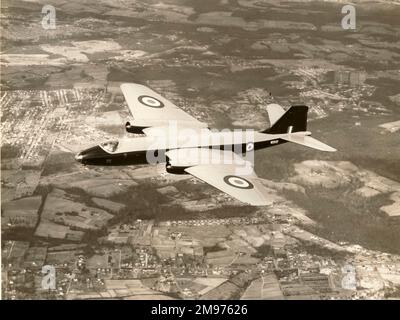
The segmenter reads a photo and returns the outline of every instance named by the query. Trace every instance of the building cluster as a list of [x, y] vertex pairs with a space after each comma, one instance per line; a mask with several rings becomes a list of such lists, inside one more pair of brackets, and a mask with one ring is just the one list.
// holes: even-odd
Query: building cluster
[[[137, 220], [132, 223], [119, 224], [109, 229], [108, 236], [99, 240], [97, 245], [81, 244], [69, 244], [55, 245], [48, 243], [33, 246], [27, 241], [5, 241], [2, 249], [3, 275], [3, 294], [8, 298], [43, 296], [66, 299], [149, 297], [179, 297], [185, 299], [227, 299], [238, 297], [245, 299], [336, 299], [381, 297], [395, 287], [400, 262], [386, 254], [372, 253], [361, 248], [352, 248], [338, 258], [323, 256], [314, 253], [311, 245], [301, 244], [286, 234], [284, 228], [253, 219], [243, 220], [244, 224], [238, 224], [238, 218], [233, 218], [230, 224], [228, 219], [222, 219], [222, 224], [198, 225], [193, 223], [179, 224], [170, 221], [160, 223], [150, 220]], [[357, 283], [365, 289], [359, 292], [343, 286], [343, 265], [350, 264], [355, 266]], [[43, 290], [41, 269], [45, 264], [56, 268], [56, 289]], [[209, 228], [215, 240], [206, 234], [202, 235], [203, 228]], [[125, 234], [127, 242], [121, 242], [118, 234]], [[214, 242], [213, 248], [206, 245]], [[384, 281], [376, 282], [383, 277]], [[218, 229], [221, 234], [215, 234]]]

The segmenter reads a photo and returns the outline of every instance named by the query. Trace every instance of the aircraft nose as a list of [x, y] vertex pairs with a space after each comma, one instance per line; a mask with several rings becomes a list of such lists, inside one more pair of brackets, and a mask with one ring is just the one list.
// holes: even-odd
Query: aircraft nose
[[101, 163], [104, 159], [108, 158], [109, 154], [104, 151], [99, 145], [97, 145], [90, 148], [84, 150], [80, 152], [75, 155], [75, 160], [81, 163], [86, 164], [94, 164], [98, 162]]
[[75, 155], [75, 160], [79, 161], [77, 162], [82, 162], [83, 158], [83, 155], [80, 153], [79, 153]]

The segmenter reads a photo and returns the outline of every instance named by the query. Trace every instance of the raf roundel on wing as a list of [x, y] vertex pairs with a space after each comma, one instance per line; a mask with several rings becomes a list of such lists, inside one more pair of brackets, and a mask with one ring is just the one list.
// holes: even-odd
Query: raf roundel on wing
[[145, 95], [142, 95], [138, 97], [138, 101], [142, 104], [149, 107], [156, 108], [162, 108], [164, 107], [164, 103], [157, 99], [153, 97]]
[[226, 183], [231, 186], [242, 189], [253, 189], [254, 187], [254, 185], [249, 181], [241, 177], [232, 175], [227, 175], [229, 176], [225, 176], [224, 179], [225, 183]]

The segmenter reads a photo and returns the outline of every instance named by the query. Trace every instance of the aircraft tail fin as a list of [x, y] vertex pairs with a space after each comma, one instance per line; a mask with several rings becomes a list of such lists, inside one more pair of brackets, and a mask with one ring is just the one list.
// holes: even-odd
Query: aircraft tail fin
[[307, 118], [308, 106], [301, 105], [295, 106], [290, 107], [285, 113], [281, 106], [276, 104], [272, 104], [267, 106], [267, 110], [271, 124], [271, 127], [261, 132], [271, 134], [281, 134], [298, 132], [307, 130]]
[[307, 120], [308, 106], [302, 105], [292, 106], [285, 112], [283, 108], [276, 104], [269, 104], [267, 107], [271, 127], [263, 131], [263, 133], [274, 134], [278, 135], [280, 139], [306, 146], [318, 150], [332, 152], [337, 150], [310, 136], [311, 132], [307, 132]]

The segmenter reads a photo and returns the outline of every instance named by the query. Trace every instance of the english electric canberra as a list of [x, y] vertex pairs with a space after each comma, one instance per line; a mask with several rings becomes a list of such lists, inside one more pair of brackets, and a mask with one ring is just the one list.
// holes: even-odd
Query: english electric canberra
[[146, 164], [165, 162], [167, 172], [175, 174], [190, 174], [217, 188], [235, 198], [245, 203], [256, 206], [269, 205], [267, 190], [255, 173], [251, 161], [246, 157], [256, 150], [278, 145], [287, 142], [292, 142], [319, 150], [333, 152], [335, 149], [311, 137], [311, 132], [307, 131], [307, 117], [308, 107], [303, 105], [290, 107], [286, 112], [282, 107], [276, 104], [268, 104], [267, 109], [270, 122], [270, 128], [259, 132], [252, 130], [214, 131], [209, 129], [207, 125], [199, 121], [151, 89], [143, 85], [131, 83], [123, 83], [121, 89], [134, 121], [126, 122], [126, 130], [130, 133], [140, 134], [140, 136], [124, 138], [117, 141], [108, 141], [78, 153], [75, 157], [80, 163], [92, 165], [123, 165]]

